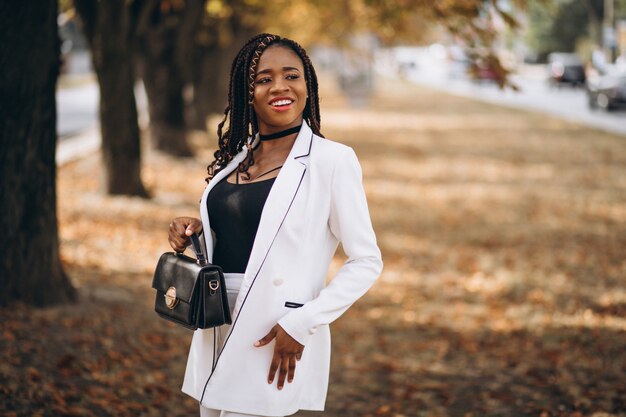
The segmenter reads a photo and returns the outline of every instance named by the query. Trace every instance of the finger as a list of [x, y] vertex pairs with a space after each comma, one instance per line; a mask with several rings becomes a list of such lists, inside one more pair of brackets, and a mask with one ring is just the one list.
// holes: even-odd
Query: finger
[[189, 221], [184, 218], [176, 218], [171, 224], [171, 228], [176, 236], [183, 236]]
[[266, 335], [261, 339], [255, 342], [253, 346], [258, 347], [264, 346], [270, 343], [276, 336], [276, 330], [274, 326], [267, 335]]
[[200, 220], [192, 217], [180, 217], [173, 219], [169, 226], [169, 238], [174, 244], [176, 250], [182, 252], [189, 244], [189, 236], [195, 233], [199, 234], [202, 230], [202, 224]]
[[173, 249], [177, 251], [184, 251], [186, 246], [186, 242], [187, 238], [182, 234], [180, 229], [177, 225], [179, 219], [175, 219], [169, 226], [168, 237], [169, 242]]
[[170, 245], [174, 250], [178, 252], [182, 252], [184, 251], [186, 247], [185, 243], [181, 239], [174, 237], [170, 237], [169, 241]]
[[285, 380], [289, 370], [289, 357], [290, 356], [286, 355], [282, 357], [281, 356], [281, 361], [279, 369], [279, 373], [277, 385], [278, 389], [280, 390], [283, 388]]
[[268, 383], [272, 385], [277, 370], [281, 360], [280, 356], [278, 354], [274, 353], [272, 360], [268, 377]]
[[201, 229], [200, 225], [195, 222], [192, 222], [186, 226], [184, 234], [187, 236], [190, 236], [194, 234], [195, 233], [199, 233], [199, 232]]
[[181, 249], [181, 245], [173, 238], [171, 236], [168, 238], [168, 242], [172, 248], [176, 251], [181, 251], [185, 249]]
[[289, 383], [293, 382], [294, 376], [295, 376], [296, 362], [296, 357], [295, 355], [291, 355], [289, 356], [288, 367], [288, 374], [287, 379]]
[[190, 236], [195, 233], [199, 234], [201, 232], [202, 228], [202, 223], [196, 219], [191, 218], [185, 226], [186, 226], [184, 234], [187, 236]]

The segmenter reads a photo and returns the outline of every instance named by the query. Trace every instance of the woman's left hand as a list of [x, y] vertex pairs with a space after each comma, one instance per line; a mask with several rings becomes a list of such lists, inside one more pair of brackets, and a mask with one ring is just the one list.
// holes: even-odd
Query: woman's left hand
[[277, 387], [280, 391], [284, 386], [285, 378], [291, 383], [295, 375], [296, 361], [301, 359], [304, 346], [291, 337], [280, 325], [276, 324], [268, 334], [254, 344], [254, 346], [259, 347], [265, 346], [275, 338], [276, 341], [268, 377], [268, 383], [272, 385], [277, 370], [279, 370], [279, 374], [277, 383]]

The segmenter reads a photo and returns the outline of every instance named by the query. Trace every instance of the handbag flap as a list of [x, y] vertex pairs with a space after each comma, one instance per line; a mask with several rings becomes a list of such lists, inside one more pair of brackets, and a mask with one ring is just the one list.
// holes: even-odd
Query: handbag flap
[[194, 259], [183, 255], [172, 252], [168, 252], [161, 255], [156, 267], [152, 283], [152, 287], [158, 291], [166, 293], [170, 287], [176, 288], [176, 298], [189, 304], [193, 296], [193, 290], [201, 268]]

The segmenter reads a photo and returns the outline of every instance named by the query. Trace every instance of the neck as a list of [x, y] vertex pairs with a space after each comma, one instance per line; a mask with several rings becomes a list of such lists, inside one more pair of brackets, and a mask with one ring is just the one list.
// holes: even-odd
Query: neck
[[276, 153], [289, 152], [296, 140], [298, 134], [297, 132], [271, 140], [258, 140], [258, 146], [255, 152], [255, 155], [262, 155], [268, 152], [272, 153]]
[[259, 133], [261, 141], [265, 141], [274, 140], [293, 135], [294, 134], [298, 133], [301, 127], [301, 123], [300, 125], [295, 126], [273, 133], [269, 134], [265, 134]]

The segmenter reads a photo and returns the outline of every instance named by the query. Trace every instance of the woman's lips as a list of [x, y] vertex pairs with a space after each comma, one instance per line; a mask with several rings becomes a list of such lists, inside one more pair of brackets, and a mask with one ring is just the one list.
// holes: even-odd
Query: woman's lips
[[280, 112], [289, 110], [292, 106], [294, 101], [290, 99], [279, 99], [271, 102], [270, 105], [273, 110]]
[[295, 100], [290, 97], [276, 97], [269, 102], [271, 109], [279, 112], [288, 110], [292, 107], [291, 106]]

